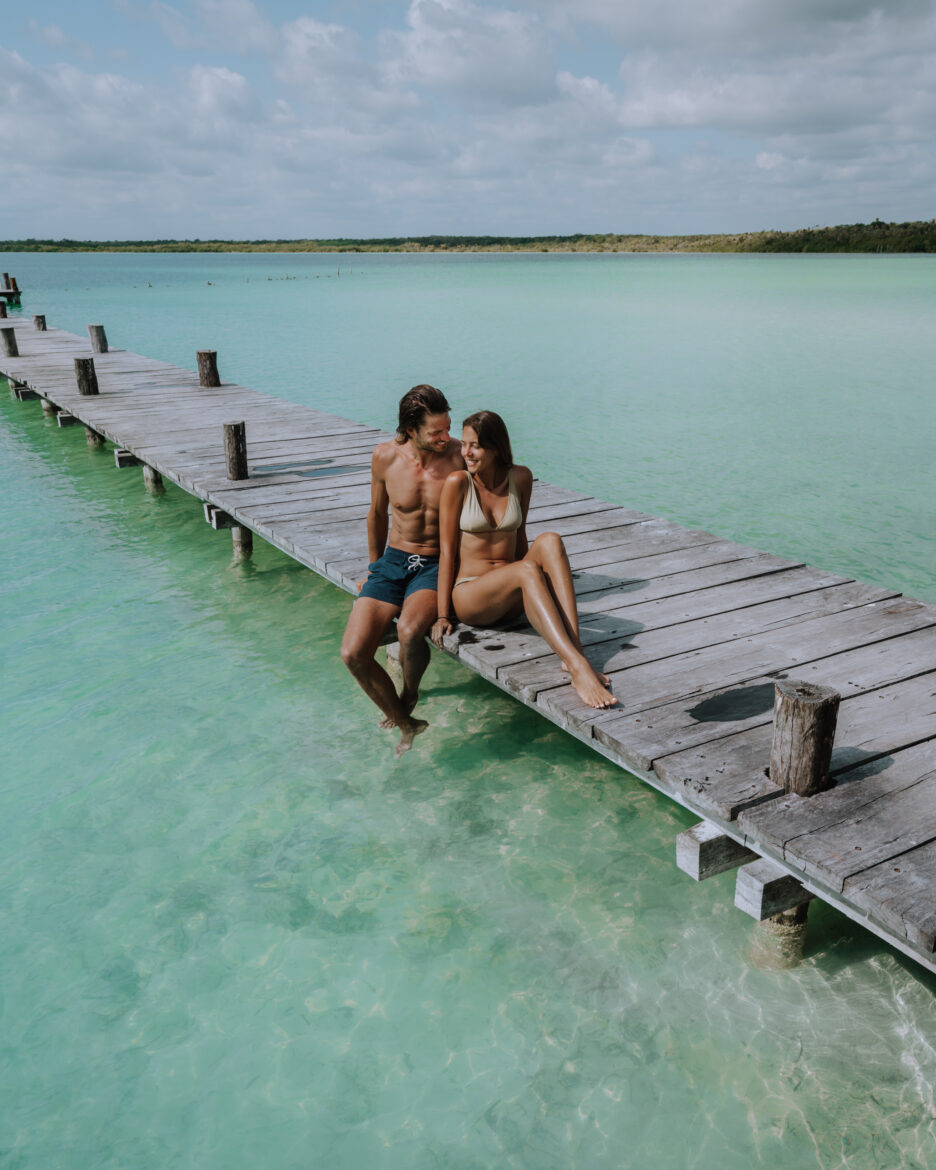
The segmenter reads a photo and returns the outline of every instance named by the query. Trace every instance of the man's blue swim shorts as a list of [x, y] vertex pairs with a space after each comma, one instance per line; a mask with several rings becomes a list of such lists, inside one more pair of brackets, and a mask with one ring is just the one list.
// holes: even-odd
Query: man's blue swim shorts
[[369, 575], [361, 589], [359, 597], [369, 597], [401, 607], [405, 598], [419, 590], [437, 590], [439, 558], [407, 553], [393, 547], [387, 547], [381, 558], [369, 565]]

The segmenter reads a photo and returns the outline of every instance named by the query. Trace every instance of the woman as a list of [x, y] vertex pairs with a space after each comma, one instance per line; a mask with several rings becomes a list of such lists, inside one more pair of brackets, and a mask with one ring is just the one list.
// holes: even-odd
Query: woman
[[443, 637], [452, 631], [452, 615], [470, 625], [485, 626], [523, 614], [561, 660], [561, 668], [570, 674], [572, 685], [583, 701], [593, 708], [606, 708], [618, 703], [608, 689], [608, 677], [597, 673], [585, 657], [580, 641], [575, 596], [570, 567], [561, 538], [556, 533], [544, 533], [528, 545], [525, 527], [532, 489], [532, 474], [529, 468], [514, 464], [507, 430], [501, 417], [492, 411], [479, 411], [464, 421], [461, 451], [467, 470], [450, 473], [443, 486], [440, 508], [440, 554], [438, 588], [438, 617], [431, 631], [432, 640], [441, 647]]

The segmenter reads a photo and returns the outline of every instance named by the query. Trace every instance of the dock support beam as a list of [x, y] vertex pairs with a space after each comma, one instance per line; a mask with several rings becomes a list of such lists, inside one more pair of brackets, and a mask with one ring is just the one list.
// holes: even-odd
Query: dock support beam
[[92, 350], [96, 353], [108, 353], [108, 344], [103, 324], [89, 324], [87, 328], [90, 336]]
[[[236, 481], [250, 478], [247, 459], [246, 430], [244, 421], [223, 424], [224, 445], [228, 479]], [[249, 528], [235, 524], [231, 529], [234, 558], [235, 562], [240, 562], [250, 559], [253, 549], [252, 533]], [[199, 351], [199, 365], [201, 370], [201, 359], [203, 351]]]
[[46, 319], [46, 315], [34, 315], [32, 318], [33, 324], [36, 331], [47, 331]]
[[678, 835], [676, 841], [676, 866], [687, 873], [696, 881], [701, 881], [756, 859], [758, 855], [722, 832], [718, 827], [706, 821], [702, 821]]
[[43, 413], [49, 416], [54, 416], [59, 412], [59, 408], [50, 400], [46, 398], [41, 398], [41, 404]]
[[400, 660], [400, 645], [399, 641], [392, 641], [386, 647], [387, 672], [398, 691], [402, 688], [403, 682], [403, 672]]
[[8, 314], [5, 299], [0, 299], [0, 319], [4, 319], [8, 317]]
[[2, 350], [4, 355], [10, 357], [19, 357], [19, 352], [15, 332], [13, 326], [0, 328], [0, 344], [2, 344]]
[[197, 354], [197, 362], [199, 377], [199, 383], [201, 387], [214, 388], [220, 387], [221, 383], [217, 365], [217, 351], [199, 350]]

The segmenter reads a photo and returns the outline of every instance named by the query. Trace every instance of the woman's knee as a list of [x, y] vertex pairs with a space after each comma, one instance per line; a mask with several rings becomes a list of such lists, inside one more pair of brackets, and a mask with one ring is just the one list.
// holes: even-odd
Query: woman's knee
[[539, 551], [549, 554], [563, 554], [565, 550], [562, 538], [558, 533], [550, 531], [541, 534], [535, 538], [531, 547], [535, 548]]

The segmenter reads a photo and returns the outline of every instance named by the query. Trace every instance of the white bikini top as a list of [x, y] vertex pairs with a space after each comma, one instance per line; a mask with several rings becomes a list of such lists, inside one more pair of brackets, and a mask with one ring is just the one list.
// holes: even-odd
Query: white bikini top
[[472, 476], [468, 474], [469, 491], [464, 501], [459, 520], [461, 531], [475, 534], [516, 531], [522, 525], [522, 511], [518, 492], [515, 486], [513, 468], [508, 472], [508, 494], [507, 505], [502, 520], [495, 526], [489, 523], [484, 513]]

